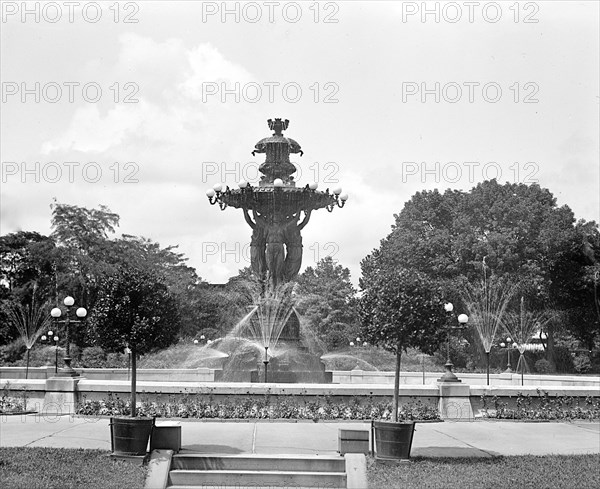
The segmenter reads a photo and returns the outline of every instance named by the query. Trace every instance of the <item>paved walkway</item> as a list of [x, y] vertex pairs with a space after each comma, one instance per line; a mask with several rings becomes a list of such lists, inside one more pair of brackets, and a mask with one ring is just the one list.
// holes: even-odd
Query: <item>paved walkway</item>
[[[580, 422], [521, 423], [517, 422], [476, 421], [465, 422], [417, 423], [410, 456], [440, 457], [489, 457], [497, 455], [514, 455], [579, 454], [600, 453], [600, 423]], [[369, 423], [318, 422], [219, 422], [188, 420], [182, 420], [182, 452], [191, 451], [207, 453], [312, 454], [337, 454], [339, 429], [369, 430]], [[90, 418], [62, 416], [44, 418], [35, 414], [19, 416], [0, 416], [0, 447], [33, 446], [70, 448], [93, 448], [110, 450], [110, 431], [108, 418]]]

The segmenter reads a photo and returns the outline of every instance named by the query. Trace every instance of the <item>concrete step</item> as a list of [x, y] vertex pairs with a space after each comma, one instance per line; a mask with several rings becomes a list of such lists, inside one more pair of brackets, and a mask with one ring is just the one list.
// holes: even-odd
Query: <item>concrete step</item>
[[312, 487], [345, 488], [347, 485], [345, 473], [337, 472], [307, 472], [281, 471], [271, 470], [267, 471], [245, 470], [172, 470], [169, 474], [169, 483], [167, 487], [182, 486], [186, 487], [195, 486], [205, 487], [209, 486], [260, 487]]
[[[275, 486], [271, 485], [267, 486], [260, 486], [253, 484], [243, 486], [237, 485], [233, 486], [213, 485], [184, 486], [168, 486], [167, 489], [290, 489], [290, 486]], [[304, 486], [291, 486], [295, 489], [315, 489], [314, 487]], [[323, 485], [318, 487], [323, 488]]]
[[184, 488], [188, 489], [217, 487], [221, 488], [266, 487], [272, 488], [283, 487], [312, 487], [345, 488], [347, 484], [346, 463], [344, 458], [332, 455], [270, 454], [179, 454], [172, 457], [167, 487], [171, 489]]
[[266, 471], [272, 470], [279, 471], [291, 471], [296, 472], [300, 471], [315, 472], [345, 472], [345, 461], [343, 457], [326, 455], [276, 455], [253, 454], [219, 455], [191, 454], [178, 454], [173, 457], [171, 463], [171, 470], [233, 470]]

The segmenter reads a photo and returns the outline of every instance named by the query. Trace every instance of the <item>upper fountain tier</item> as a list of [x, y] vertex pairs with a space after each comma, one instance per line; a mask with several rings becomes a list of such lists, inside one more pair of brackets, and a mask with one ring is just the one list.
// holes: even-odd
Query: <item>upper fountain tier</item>
[[256, 153], [266, 153], [266, 161], [260, 165], [259, 170], [263, 174], [259, 186], [272, 186], [275, 180], [279, 178], [284, 182], [285, 186], [295, 187], [294, 179], [291, 175], [296, 172], [296, 168], [290, 161], [289, 157], [290, 153], [299, 153], [301, 157], [303, 153], [300, 146], [295, 140], [283, 136], [281, 132], [287, 129], [289, 124], [289, 120], [282, 121], [279, 117], [274, 120], [270, 119], [267, 121], [270, 129], [275, 133], [270, 137], [261, 139], [255, 146], [255, 148], [252, 152], [253, 157]]
[[[215, 185], [216, 199], [210, 203], [219, 202], [222, 210], [228, 206], [255, 211], [262, 215], [271, 216], [275, 212], [283, 218], [294, 215], [301, 211], [308, 212], [326, 207], [330, 212], [336, 205], [342, 207], [347, 199], [347, 195], [341, 195], [341, 188], [334, 188], [331, 194], [328, 189], [324, 191], [317, 191], [317, 184], [313, 183], [297, 188], [292, 174], [296, 171], [296, 167], [290, 162], [289, 155], [299, 153], [301, 157], [303, 153], [299, 144], [295, 140], [282, 136], [282, 131], [287, 129], [290, 121], [277, 118], [267, 120], [270, 129], [274, 131], [272, 136], [261, 139], [256, 145], [252, 154], [261, 153], [266, 153], [266, 161], [260, 165], [259, 170], [263, 175], [257, 187], [253, 187], [247, 182], [240, 182], [239, 189], [231, 189], [227, 186], [224, 191], [221, 185]], [[211, 200], [215, 193], [212, 189], [207, 194]]]

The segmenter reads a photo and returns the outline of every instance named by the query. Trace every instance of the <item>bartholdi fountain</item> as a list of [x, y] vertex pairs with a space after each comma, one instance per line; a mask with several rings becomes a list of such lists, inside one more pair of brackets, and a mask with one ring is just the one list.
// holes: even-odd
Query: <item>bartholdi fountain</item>
[[262, 175], [257, 187], [243, 181], [234, 189], [217, 184], [207, 192], [209, 202], [224, 211], [227, 207], [242, 209], [245, 220], [252, 230], [250, 249], [251, 269], [260, 289], [249, 312], [226, 338], [214, 342], [210, 347], [229, 352], [229, 357], [223, 366], [223, 380], [236, 381], [258, 381], [262, 377], [265, 382], [331, 382], [331, 374], [327, 372], [320, 358], [323, 351], [318, 351], [294, 308], [293, 283], [302, 265], [302, 229], [308, 224], [312, 211], [325, 208], [330, 212], [336, 207], [343, 207], [348, 197], [339, 187], [319, 192], [317, 182], [297, 187], [293, 175], [297, 168], [290, 162], [289, 153], [303, 155], [300, 145], [295, 141], [282, 135], [290, 122], [279, 118], [267, 120], [269, 127], [274, 133], [258, 142], [251, 154], [266, 153], [266, 160], [258, 167]]

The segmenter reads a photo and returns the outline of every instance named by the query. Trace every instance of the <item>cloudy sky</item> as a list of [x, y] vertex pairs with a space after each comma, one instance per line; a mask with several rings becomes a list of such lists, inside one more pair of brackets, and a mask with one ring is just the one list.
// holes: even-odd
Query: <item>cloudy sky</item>
[[269, 135], [266, 119], [280, 117], [291, 120], [287, 135], [300, 142], [305, 156], [294, 155], [300, 184], [317, 181], [321, 189], [341, 185], [351, 196], [345, 209], [315, 212], [304, 232], [304, 265], [312, 265], [328, 254], [351, 269], [353, 281], [358, 281], [360, 260], [388, 234], [394, 215], [415, 192], [424, 189], [469, 189], [484, 179], [540, 184], [573, 209], [577, 218], [600, 221], [599, 129], [599, 5], [598, 1], [473, 2], [201, 2], [197, 1], [93, 2], [1, 2], [1, 235], [23, 229], [49, 233], [52, 200], [88, 207], [104, 204], [121, 216], [120, 233], [146, 236], [164, 245], [178, 245], [204, 280], [221, 283], [248, 264], [249, 230], [239, 209], [220, 210], [206, 201], [205, 190], [219, 181], [233, 186], [241, 179], [257, 182], [257, 169], [265, 155], [250, 155], [256, 141]]

